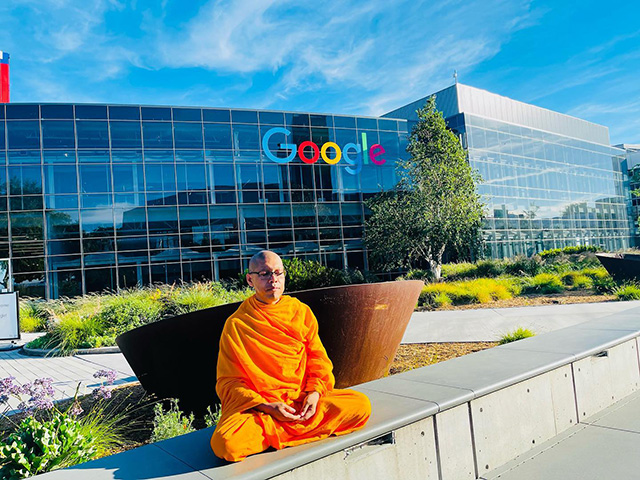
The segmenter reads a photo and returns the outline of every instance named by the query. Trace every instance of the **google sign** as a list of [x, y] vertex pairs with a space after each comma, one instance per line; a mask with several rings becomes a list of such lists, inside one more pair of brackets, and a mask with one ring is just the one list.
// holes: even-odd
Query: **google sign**
[[[291, 162], [297, 155], [301, 161], [307, 164], [316, 163], [321, 156], [323, 161], [330, 165], [338, 164], [343, 158], [348, 166], [344, 169], [353, 176], [360, 172], [364, 163], [369, 163], [369, 160], [376, 165], [382, 165], [387, 161], [383, 158], [379, 158], [386, 150], [379, 144], [375, 144], [368, 148], [366, 132], [361, 133], [361, 144], [347, 143], [341, 148], [334, 142], [327, 142], [320, 146], [311, 141], [304, 141], [300, 145], [285, 143], [280, 143], [278, 148], [291, 151], [286, 157], [282, 158], [275, 156], [269, 147], [269, 139], [276, 134], [282, 134], [287, 137], [291, 135], [291, 131], [282, 127], [276, 127], [267, 131], [262, 140], [262, 147], [266, 156], [275, 163], [284, 164]], [[310, 158], [304, 150], [308, 147], [312, 150], [312, 154]], [[329, 157], [328, 153], [329, 149], [333, 150], [333, 158]]]

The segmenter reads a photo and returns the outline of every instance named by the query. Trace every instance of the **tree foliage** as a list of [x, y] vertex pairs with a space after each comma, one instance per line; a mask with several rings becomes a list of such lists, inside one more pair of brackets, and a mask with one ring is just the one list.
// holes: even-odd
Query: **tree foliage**
[[442, 114], [436, 110], [435, 97], [431, 97], [423, 107], [417, 111], [419, 120], [412, 129], [407, 150], [410, 159], [398, 162], [399, 183], [393, 191], [383, 193], [369, 200], [366, 205], [372, 210], [366, 225], [365, 240], [375, 267], [387, 270], [398, 268], [413, 268], [427, 263], [435, 278], [439, 278], [445, 248], [459, 251], [477, 244], [483, 213], [483, 205], [476, 190], [476, 183], [482, 179], [469, 165], [465, 152], [456, 135], [447, 128]]

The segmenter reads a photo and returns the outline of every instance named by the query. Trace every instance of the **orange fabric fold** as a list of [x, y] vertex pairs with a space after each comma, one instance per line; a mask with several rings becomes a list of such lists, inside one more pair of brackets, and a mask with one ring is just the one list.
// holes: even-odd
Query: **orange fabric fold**
[[[370, 414], [370, 404], [366, 396], [355, 391], [334, 389], [333, 367], [319, 338], [317, 320], [308, 306], [285, 294], [275, 305], [262, 304], [253, 296], [243, 302], [237, 311], [227, 320], [221, 337], [217, 368], [216, 390], [222, 403], [222, 414], [211, 441], [212, 448], [217, 455], [231, 461], [241, 460], [250, 454], [262, 451], [269, 447], [280, 448], [305, 443], [332, 435], [341, 435], [363, 427]], [[263, 403], [284, 402], [299, 411], [307, 394], [316, 390], [321, 396], [315, 415], [306, 421], [294, 422], [279, 422], [269, 415], [251, 409]]]

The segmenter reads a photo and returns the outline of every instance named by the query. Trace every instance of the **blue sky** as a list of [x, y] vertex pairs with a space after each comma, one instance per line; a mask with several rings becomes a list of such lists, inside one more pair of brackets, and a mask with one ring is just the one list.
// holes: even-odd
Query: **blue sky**
[[613, 143], [640, 143], [640, 2], [487, 0], [381, 1], [300, 2], [269, 0], [158, 1], [74, 0], [7, 0], [0, 3], [0, 49], [11, 53], [12, 102], [100, 102], [216, 106], [379, 115], [452, 84], [452, 72], [457, 69], [460, 82], [608, 126]]

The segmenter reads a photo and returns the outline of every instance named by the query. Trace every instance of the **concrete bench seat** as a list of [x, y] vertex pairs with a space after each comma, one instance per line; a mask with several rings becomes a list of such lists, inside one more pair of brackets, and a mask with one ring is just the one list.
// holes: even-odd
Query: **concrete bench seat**
[[567, 430], [637, 390], [640, 380], [637, 338], [640, 334], [640, 307], [625, 312], [363, 384], [353, 388], [368, 395], [374, 409], [367, 426], [358, 432], [297, 447], [254, 455], [239, 463], [227, 463], [216, 458], [208, 447], [212, 429], [207, 429], [67, 469], [42, 475], [43, 479], [233, 479], [260, 479], [301, 480], [315, 478], [361, 478], [369, 480], [380, 478], [478, 478]]

